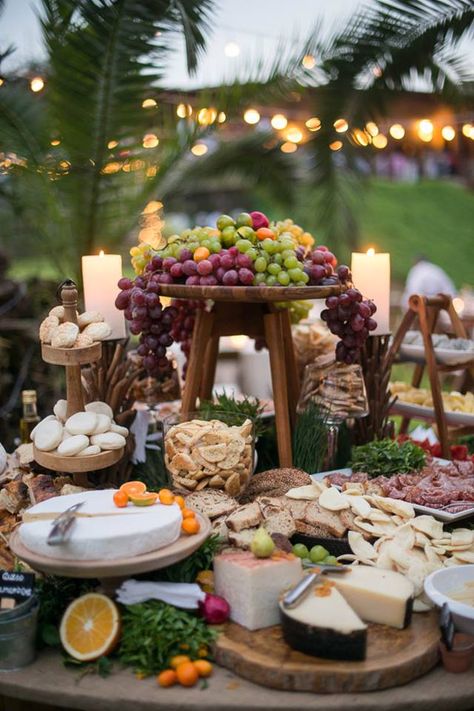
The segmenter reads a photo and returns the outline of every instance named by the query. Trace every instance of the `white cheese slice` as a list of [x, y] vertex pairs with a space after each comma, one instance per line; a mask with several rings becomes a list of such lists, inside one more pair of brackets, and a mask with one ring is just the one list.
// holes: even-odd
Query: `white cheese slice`
[[410, 620], [414, 594], [413, 584], [403, 575], [395, 571], [368, 566], [359, 565], [351, 567], [347, 574], [329, 576], [335, 584], [338, 590], [353, 609], [364, 621], [387, 625], [402, 629], [408, 625]]
[[367, 626], [352, 609], [335, 587], [326, 589], [324, 596], [316, 595], [317, 589], [311, 591], [294, 609], [286, 609], [280, 604], [282, 627], [285, 639], [291, 647], [303, 652], [324, 658], [352, 660], [361, 660], [365, 658], [366, 650]]

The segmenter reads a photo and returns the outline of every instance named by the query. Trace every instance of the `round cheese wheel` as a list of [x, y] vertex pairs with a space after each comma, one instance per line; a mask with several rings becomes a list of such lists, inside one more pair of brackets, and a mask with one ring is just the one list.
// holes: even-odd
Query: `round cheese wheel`
[[97, 423], [97, 417], [95, 413], [89, 412], [78, 412], [68, 418], [65, 424], [67, 431], [74, 435], [82, 434], [85, 435], [89, 435], [93, 433]]
[[57, 453], [62, 456], [73, 456], [80, 453], [83, 450], [89, 446], [89, 438], [85, 435], [79, 434], [81, 435], [72, 435], [68, 438], [62, 441], [58, 447]]
[[[166, 546], [179, 539], [182, 520], [181, 510], [177, 504], [165, 505], [158, 503], [145, 507], [129, 505], [123, 508], [117, 508], [113, 502], [113, 496], [116, 490], [84, 491], [80, 493], [50, 498], [28, 509], [28, 515], [49, 514], [52, 518], [25, 522], [19, 528], [19, 535], [23, 544], [33, 552], [53, 558], [73, 560], [107, 560], [140, 555]], [[51, 530], [51, 520], [70, 507], [79, 502], [83, 503], [78, 513], [87, 516], [78, 516], [65, 542], [55, 546], [48, 545], [47, 538]]]
[[85, 405], [85, 409], [87, 412], [91, 412], [99, 414], [104, 414], [108, 416], [113, 420], [113, 412], [111, 407], [107, 403], [100, 401], [94, 401]]
[[55, 419], [47, 419], [38, 424], [34, 435], [34, 443], [37, 449], [43, 451], [51, 451], [57, 448], [62, 439], [63, 429], [62, 423]]
[[103, 450], [112, 450], [119, 449], [125, 446], [126, 442], [125, 438], [121, 435], [113, 432], [109, 432], [101, 434], [93, 435], [91, 438], [91, 442], [93, 445], [97, 445]]

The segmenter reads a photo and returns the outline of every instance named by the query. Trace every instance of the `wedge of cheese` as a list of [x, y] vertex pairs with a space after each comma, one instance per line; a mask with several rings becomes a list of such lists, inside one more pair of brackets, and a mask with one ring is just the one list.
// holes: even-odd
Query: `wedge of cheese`
[[214, 580], [216, 593], [227, 600], [231, 608], [230, 617], [235, 622], [250, 630], [255, 630], [278, 624], [279, 620], [279, 596], [298, 582], [303, 575], [301, 560], [294, 556], [278, 559], [258, 559], [250, 551], [231, 551], [217, 556], [214, 560]]
[[334, 583], [337, 589], [354, 611], [365, 621], [374, 623], [383, 624], [402, 629], [410, 623], [413, 604], [414, 592], [413, 584], [403, 575], [394, 571], [368, 566], [359, 565], [351, 567], [350, 571], [343, 575], [328, 576]]
[[324, 658], [359, 661], [366, 658], [367, 626], [353, 610], [334, 586], [329, 587], [326, 583], [321, 595], [321, 589], [317, 586], [294, 609], [285, 609], [280, 602], [281, 621], [284, 638], [289, 646], [304, 653]]

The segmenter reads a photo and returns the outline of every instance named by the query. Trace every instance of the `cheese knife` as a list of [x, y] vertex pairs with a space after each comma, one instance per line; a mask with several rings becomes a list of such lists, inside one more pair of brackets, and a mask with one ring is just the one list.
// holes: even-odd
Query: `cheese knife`
[[84, 502], [80, 502], [70, 507], [63, 512], [53, 521], [51, 530], [47, 539], [47, 544], [52, 546], [64, 543], [67, 538], [76, 519], [75, 512], [82, 506]]
[[282, 601], [283, 607], [290, 609], [296, 607], [305, 597], [320, 578], [327, 573], [344, 573], [348, 572], [349, 566], [317, 565], [311, 566], [309, 565], [304, 567], [315, 567], [315, 571], [307, 575], [285, 594]]

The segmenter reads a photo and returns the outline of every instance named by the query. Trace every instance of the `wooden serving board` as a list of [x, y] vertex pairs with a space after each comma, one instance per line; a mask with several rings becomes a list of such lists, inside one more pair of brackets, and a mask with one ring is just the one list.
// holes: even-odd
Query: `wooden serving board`
[[211, 299], [215, 301], [232, 302], [250, 302], [254, 303], [317, 299], [324, 298], [333, 295], [339, 295], [343, 289], [340, 285], [328, 286], [281, 287], [253, 286], [237, 286], [233, 287], [219, 286], [195, 286], [179, 284], [160, 284], [160, 293], [165, 296], [176, 298], [197, 300], [202, 299]]
[[217, 662], [240, 676], [260, 685], [283, 690], [308, 691], [319, 693], [348, 693], [372, 691], [403, 685], [425, 674], [435, 666], [439, 657], [438, 646], [439, 640], [438, 615], [436, 611], [414, 614], [410, 626], [403, 631], [382, 625], [369, 625], [366, 660], [358, 662], [320, 659], [293, 650], [284, 642], [280, 625], [252, 632], [234, 623], [229, 623], [217, 640], [215, 654]]
[[200, 532], [194, 535], [182, 534], [177, 541], [160, 549], [132, 557], [125, 556], [117, 559], [81, 561], [48, 557], [31, 551], [22, 542], [17, 528], [11, 535], [9, 541], [9, 547], [15, 556], [29, 564], [32, 569], [49, 574], [77, 578], [97, 578], [101, 579], [126, 577], [132, 575], [161, 569], [180, 561], [198, 549], [211, 533], [211, 525], [209, 519], [205, 516], [196, 512], [196, 517], [200, 524]]

